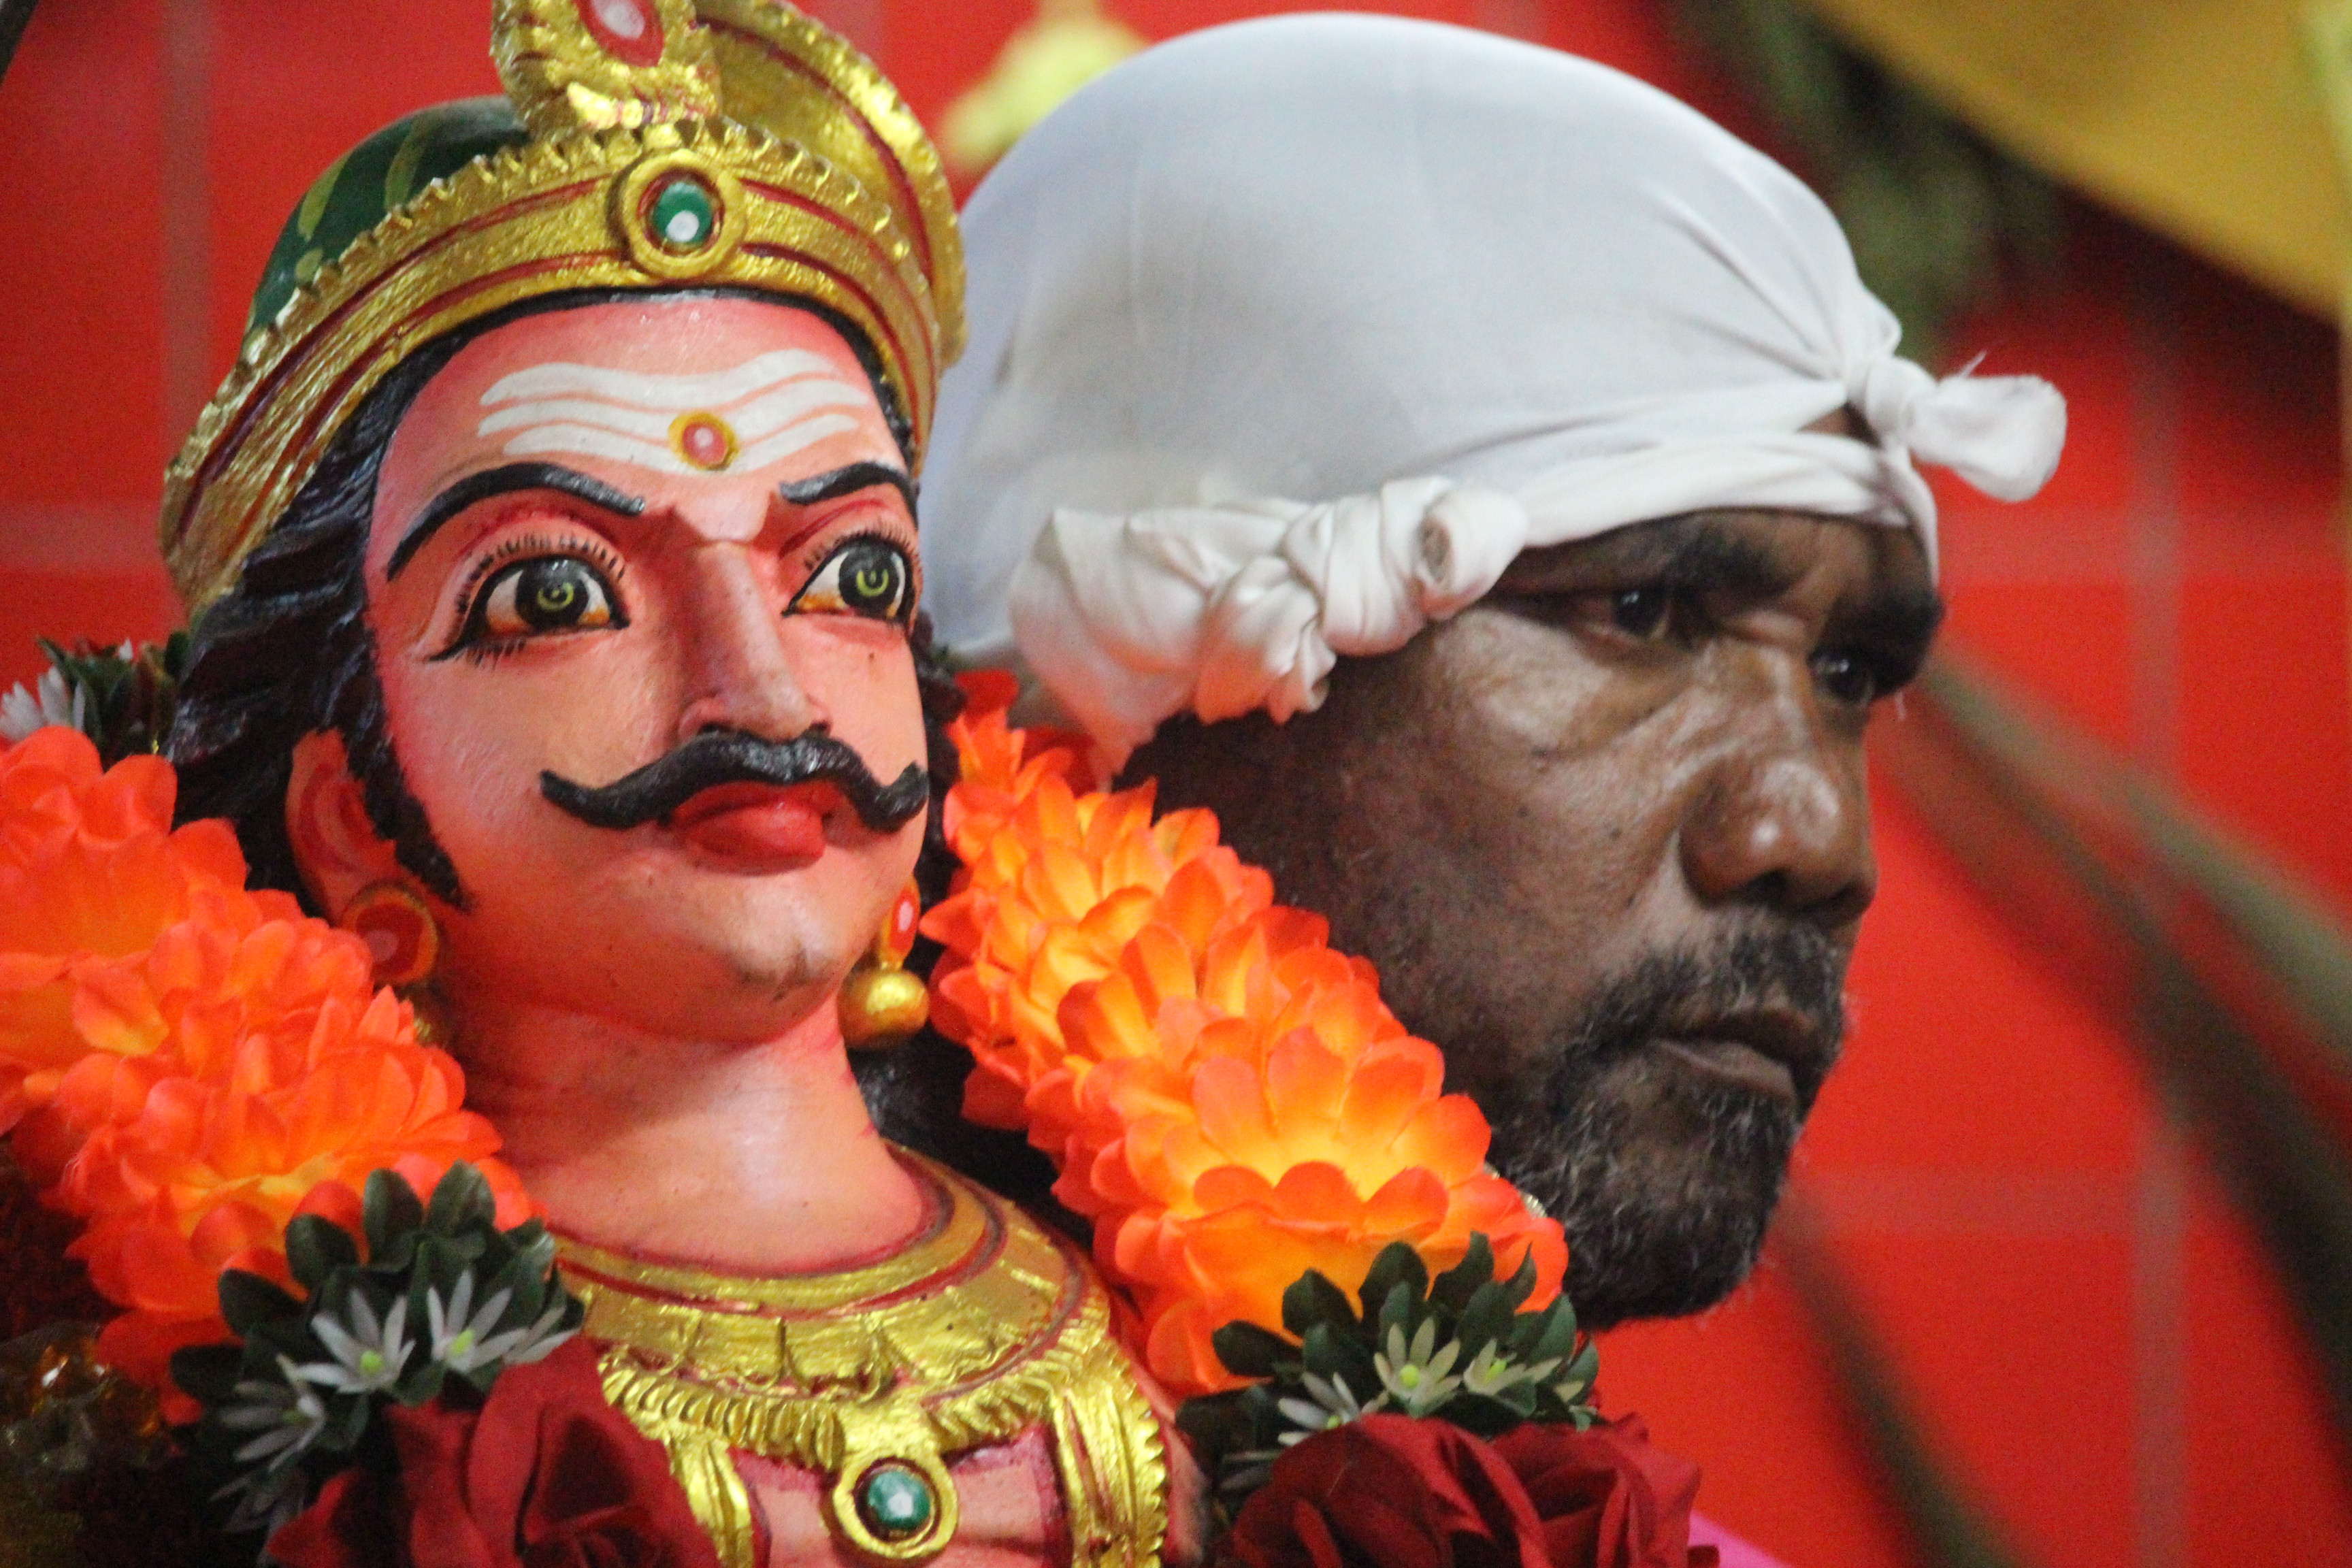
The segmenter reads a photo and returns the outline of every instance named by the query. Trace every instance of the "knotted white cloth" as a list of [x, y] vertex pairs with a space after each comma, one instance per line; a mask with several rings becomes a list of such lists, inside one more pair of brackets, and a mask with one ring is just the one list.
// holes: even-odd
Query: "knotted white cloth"
[[[983, 184], [965, 215], [972, 347], [946, 381], [926, 482], [923, 536], [929, 606], [948, 644], [969, 657], [1024, 664], [1117, 762], [1174, 711], [1218, 719], [1262, 708], [1279, 719], [1316, 705], [1337, 656], [1384, 653], [1485, 594], [1518, 552], [1706, 508], [1784, 508], [1912, 529], [1934, 563], [1936, 504], [1914, 461], [1944, 466], [2000, 500], [2030, 497], [2053, 471], [2064, 437], [2063, 400], [2034, 377], [1937, 377], [1895, 354], [1900, 328], [1862, 285], [1834, 218], [1792, 175], [1683, 105], [1605, 67], [1477, 32], [1392, 18], [1321, 14], [1235, 24], [1162, 45], [1104, 76], [1032, 132]], [[1862, 420], [1868, 439], [1807, 430], [1843, 408]]]
[[1119, 754], [1146, 740], [1163, 717], [1188, 709], [1213, 721], [1264, 708], [1278, 721], [1318, 705], [1337, 655], [1386, 652], [1401, 646], [1431, 620], [1450, 616], [1489, 589], [1527, 538], [1527, 510], [1511, 496], [1426, 478], [1389, 483], [1378, 494], [1315, 504], [1264, 500], [1209, 508], [1150, 510], [1129, 515], [1058, 509], [1013, 584], [1011, 620], [1020, 645], [1045, 652], [1035, 669], [1091, 735]]

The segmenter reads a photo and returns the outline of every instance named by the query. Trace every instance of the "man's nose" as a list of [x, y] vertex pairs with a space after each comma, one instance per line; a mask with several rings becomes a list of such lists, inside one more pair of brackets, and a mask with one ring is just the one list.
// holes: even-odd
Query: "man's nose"
[[685, 639], [689, 651], [690, 698], [679, 714], [677, 739], [681, 742], [711, 729], [735, 730], [773, 740], [791, 739], [826, 722], [829, 716], [800, 680], [788, 656], [782, 615], [741, 547], [718, 543], [696, 549], [685, 576]]
[[1747, 693], [1722, 752], [1702, 779], [1683, 823], [1681, 851], [1685, 877], [1696, 893], [1707, 903], [1753, 902], [1832, 928], [1857, 920], [1874, 897], [1877, 872], [1871, 842], [1866, 778], [1858, 738], [1828, 731], [1802, 665], [1758, 707], [1759, 693]]

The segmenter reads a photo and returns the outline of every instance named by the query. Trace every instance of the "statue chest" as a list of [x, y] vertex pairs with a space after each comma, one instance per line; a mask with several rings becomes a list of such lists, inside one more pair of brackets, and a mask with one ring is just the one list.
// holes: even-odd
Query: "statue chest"
[[1109, 1302], [1102, 1283], [1077, 1250], [987, 1192], [926, 1161], [919, 1169], [940, 1196], [929, 1230], [895, 1256], [845, 1272], [753, 1280], [631, 1259], [573, 1242], [561, 1253], [564, 1281], [587, 1305], [584, 1332], [600, 1346], [606, 1394], [641, 1430], [667, 1447], [674, 1471], [728, 1568], [837, 1562], [866, 1565], [1068, 1563], [1075, 1568], [1157, 1568], [1167, 1520], [1167, 1469], [1162, 1434], [1129, 1360], [1110, 1333]]

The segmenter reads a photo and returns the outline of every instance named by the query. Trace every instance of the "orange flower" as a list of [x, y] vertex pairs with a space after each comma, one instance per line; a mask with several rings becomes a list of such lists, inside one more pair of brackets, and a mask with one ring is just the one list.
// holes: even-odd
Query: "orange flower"
[[101, 1331], [100, 1356], [163, 1394], [175, 1420], [195, 1413], [167, 1382], [172, 1350], [227, 1336], [216, 1307], [221, 1270], [245, 1268], [290, 1283], [282, 1245], [287, 1222], [307, 1211], [354, 1224], [360, 1188], [373, 1170], [391, 1168], [425, 1192], [458, 1160], [480, 1166], [498, 1197], [500, 1225], [519, 1224], [532, 1209], [486, 1120], [462, 1110], [463, 1073], [449, 1056], [416, 1043], [412, 1009], [372, 983], [369, 953], [358, 939], [304, 915], [289, 897], [243, 890], [244, 863], [225, 824], [169, 828], [176, 780], [160, 758], [132, 758], [100, 774], [94, 748], [78, 734], [50, 729], [0, 754], [0, 1131], [15, 1121], [14, 1152], [51, 1205], [89, 1222], [69, 1254], [84, 1260], [100, 1292], [128, 1310]]
[[1278, 1329], [1282, 1291], [1311, 1268], [1352, 1290], [1385, 1246], [1406, 1240], [1436, 1269], [1459, 1262], [1474, 1232], [1487, 1235], [1505, 1275], [1534, 1258], [1538, 1307], [1556, 1296], [1568, 1258], [1561, 1232], [1484, 1165], [1490, 1129], [1471, 1100], [1442, 1093], [1443, 1059], [1435, 1047], [1409, 1036], [1381, 1002], [1372, 967], [1330, 951], [1320, 918], [1272, 904], [1271, 880], [1221, 846], [1210, 814], [1182, 811], [1153, 822], [1150, 790], [1080, 794], [1071, 750], [1007, 728], [1001, 712], [981, 710], [954, 726], [964, 774], [946, 805], [952, 843], [966, 864], [954, 892], [924, 924], [949, 949], [934, 976], [934, 1018], [975, 1054], [966, 1114], [1025, 1132], [1061, 1169], [1056, 1196], [1095, 1222], [1097, 1258], [1136, 1294], [1144, 1360], [1179, 1398], [1234, 1385], [1211, 1348], [1214, 1330], [1237, 1320]]
[[53, 1093], [61, 1073], [91, 1047], [75, 1027], [73, 972], [83, 963], [135, 958], [200, 904], [218, 903], [282, 918], [295, 914], [294, 901], [274, 893], [244, 893], [245, 865], [231, 831], [217, 821], [170, 827], [177, 782], [169, 765], [158, 757], [131, 757], [101, 773], [95, 746], [78, 731], [52, 726], [0, 752], [0, 1132]]
[[373, 990], [364, 947], [316, 920], [210, 923], [200, 917], [172, 929], [145, 958], [89, 971], [74, 1011], [100, 1046], [65, 1074], [54, 1100], [24, 1129], [40, 1162], [63, 1160], [49, 1201], [93, 1224], [70, 1251], [88, 1262], [100, 1292], [132, 1310], [110, 1329], [106, 1347], [133, 1376], [146, 1374], [153, 1348], [226, 1332], [215, 1314], [218, 1271], [231, 1266], [283, 1277], [283, 1228], [307, 1205], [359, 1187], [376, 1168], [397, 1169], [423, 1192], [459, 1159], [481, 1165], [501, 1199], [501, 1223], [517, 1224], [530, 1212], [516, 1177], [492, 1156], [499, 1142], [486, 1120], [462, 1110], [463, 1073], [447, 1055], [415, 1043], [412, 1011], [390, 992]]

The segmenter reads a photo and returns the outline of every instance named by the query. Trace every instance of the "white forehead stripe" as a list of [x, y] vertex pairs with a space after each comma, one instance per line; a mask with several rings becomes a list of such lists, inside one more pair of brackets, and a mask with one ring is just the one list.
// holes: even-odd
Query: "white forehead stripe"
[[[503, 449], [506, 455], [519, 457], [560, 453], [604, 458], [671, 474], [703, 474], [710, 470], [685, 460], [667, 445], [667, 424], [659, 426], [659, 438], [650, 440], [608, 427], [560, 421], [537, 425], [518, 434]], [[752, 470], [793, 455], [834, 434], [857, 429], [857, 421], [840, 414], [823, 414], [787, 426], [763, 440], [743, 447], [728, 468], [738, 470]]]
[[[577, 423], [666, 442], [673, 422], [681, 413], [721, 413], [709, 404], [661, 409], [572, 398], [545, 398], [516, 404], [494, 412], [481, 422], [478, 433], [487, 435], [560, 422]], [[822, 408], [858, 407], [871, 395], [829, 376], [797, 382], [723, 412], [725, 421], [746, 445], [758, 442], [807, 414]]]
[[503, 377], [483, 395], [481, 405], [490, 410], [478, 428], [481, 436], [513, 432], [502, 450], [510, 458], [561, 453], [604, 458], [677, 475], [710, 471], [681, 455], [671, 438], [678, 418], [689, 414], [721, 418], [740, 446], [728, 468], [753, 469], [791, 456], [830, 436], [857, 429], [857, 419], [835, 411], [870, 405], [870, 391], [839, 378], [832, 363], [805, 350], [764, 353], [730, 370], [695, 374], [649, 374], [569, 363], [547, 363]]
[[806, 350], [778, 350], [763, 353], [725, 371], [684, 374], [632, 372], [567, 362], [550, 362], [512, 374], [494, 384], [480, 398], [484, 407], [530, 399], [580, 396], [669, 411], [673, 415], [702, 408], [718, 409], [742, 398], [793, 380], [835, 371], [832, 362]]

